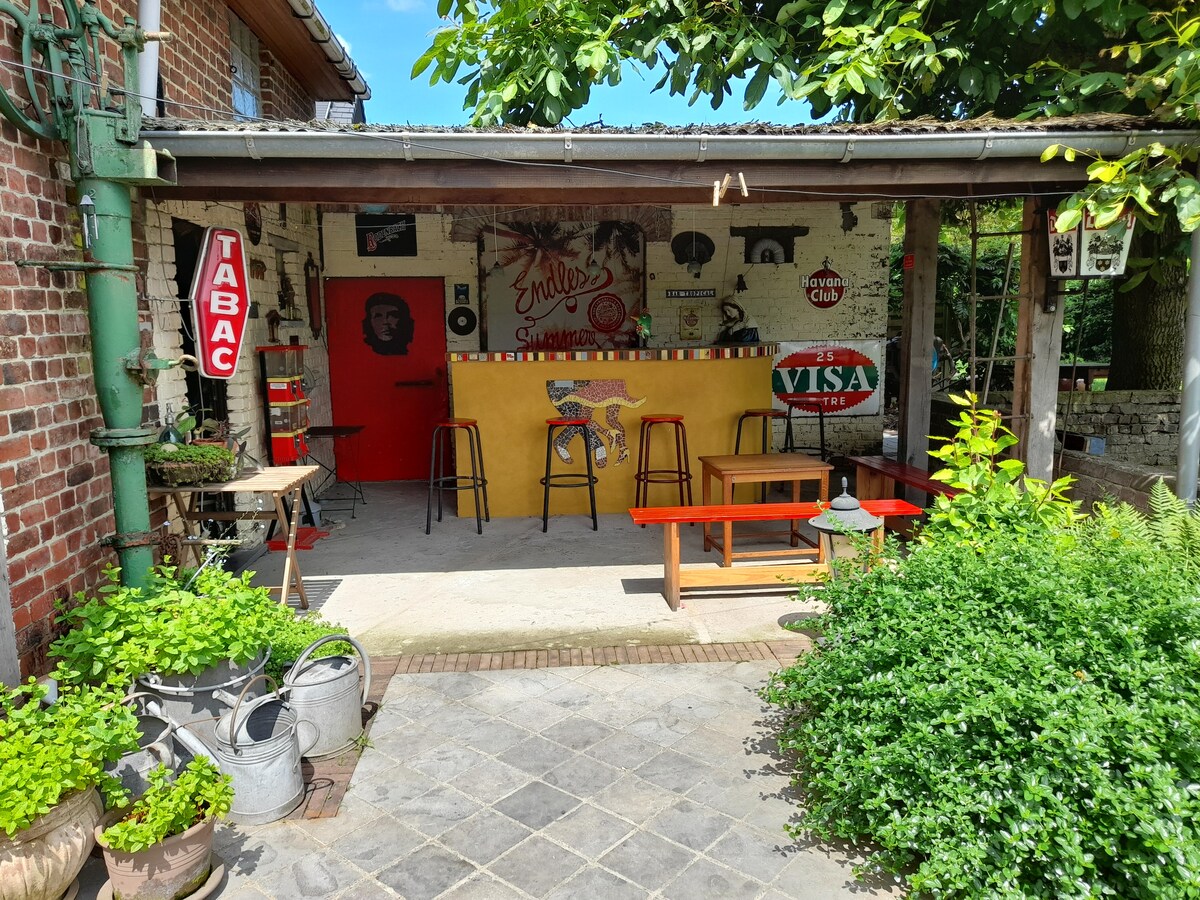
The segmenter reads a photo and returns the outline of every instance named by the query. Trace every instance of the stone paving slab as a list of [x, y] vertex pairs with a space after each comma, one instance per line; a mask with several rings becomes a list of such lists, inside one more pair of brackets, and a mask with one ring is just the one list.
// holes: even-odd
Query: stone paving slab
[[[220, 826], [216, 851], [228, 862], [221, 898], [454, 898], [626, 898], [792, 898], [885, 897], [902, 895], [891, 880], [856, 880], [851, 868], [862, 859], [851, 849], [792, 840], [784, 830], [800, 809], [789, 780], [790, 764], [773, 742], [779, 712], [764, 704], [756, 693], [781, 661], [773, 654], [737, 661], [635, 663], [492, 669], [479, 664], [395, 674], [385, 685], [371, 735], [335, 817], [289, 819], [260, 827]], [[102, 865], [92, 859], [85, 870], [80, 897], [93, 898], [104, 878]], [[524, 665], [516, 656], [500, 664]]]

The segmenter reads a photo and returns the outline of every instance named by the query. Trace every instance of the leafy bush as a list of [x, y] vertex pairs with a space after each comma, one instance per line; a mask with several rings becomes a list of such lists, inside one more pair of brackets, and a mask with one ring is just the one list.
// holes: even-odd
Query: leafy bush
[[[236, 576], [212, 566], [198, 573], [190, 587], [166, 565], [152, 570], [143, 589], [118, 584], [119, 569], [111, 568], [106, 573], [110, 581], [91, 598], [77, 593], [75, 605], [60, 604], [60, 615], [72, 629], [52, 644], [50, 654], [61, 661], [55, 676], [64, 681], [109, 682], [122, 685], [151, 670], [167, 675], [196, 674], [223, 660], [244, 663], [277, 644], [285, 656], [312, 631], [289, 607], [274, 600], [267, 589], [250, 585], [251, 573]], [[335, 633], [341, 630], [328, 623], [321, 623]]]
[[[272, 624], [268, 638], [271, 649], [271, 656], [266, 665], [265, 672], [278, 680], [283, 679], [284, 671], [296, 661], [307, 647], [321, 637], [346, 633], [345, 628], [325, 620], [319, 614], [311, 613], [302, 618], [291, 617], [290, 621], [282, 618]], [[320, 658], [335, 655], [352, 655], [355, 651], [347, 642], [331, 641], [318, 648], [310, 658]]]
[[185, 444], [163, 443], [149, 445], [144, 450], [144, 457], [147, 468], [161, 483], [168, 485], [188, 484], [227, 480], [235, 475], [237, 470], [237, 455], [223, 446], [208, 444]]
[[195, 757], [178, 775], [162, 764], [149, 773], [150, 786], [144, 795], [136, 800], [121, 820], [107, 827], [98, 838], [103, 846], [122, 852], [136, 853], [160, 843], [166, 838], [180, 834], [208, 818], [222, 818], [229, 812], [234, 794], [231, 777], [222, 773], [206, 756]]
[[11, 836], [57, 805], [67, 794], [99, 785], [112, 801], [120, 796], [120, 784], [102, 771], [105, 763], [117, 759], [124, 751], [137, 746], [137, 719], [127, 707], [119, 704], [120, 694], [88, 687], [62, 689], [56, 702], [48, 706], [41, 703], [48, 690], [31, 679], [28, 683], [0, 693], [0, 830]]
[[794, 712], [781, 734], [781, 746], [799, 753], [798, 783], [806, 795], [806, 814], [799, 828], [825, 838], [868, 839], [880, 848], [874, 859], [881, 868], [905, 875], [913, 891], [935, 898], [1082, 900], [1086, 898], [1195, 898], [1200, 873], [1200, 563], [1181, 564], [1178, 547], [1200, 545], [1200, 521], [1161, 499], [1157, 516], [1149, 520], [1127, 507], [1105, 511], [1071, 528], [1046, 528], [1036, 541], [1014, 529], [984, 527], [965, 542], [952, 538], [917, 544], [907, 558], [828, 583], [823, 596], [831, 611], [816, 623], [824, 635], [818, 649], [774, 677], [764, 696]]
[[1006, 450], [1018, 442], [1014, 434], [1002, 424], [998, 411], [977, 408], [977, 396], [968, 392], [962, 397], [951, 395], [950, 400], [965, 408], [956, 422], [958, 432], [951, 438], [933, 436], [933, 440], [946, 441], [945, 445], [929, 453], [944, 465], [930, 476], [959, 490], [954, 497], [941, 495], [936, 498], [923, 533], [923, 540], [956, 540], [971, 543], [985, 533], [1003, 530], [1023, 535], [1043, 533], [1047, 529], [1069, 525], [1077, 519], [1076, 505], [1065, 493], [1074, 478], [1068, 475], [1051, 483], [1023, 476], [1025, 466], [1019, 459], [1002, 457]]

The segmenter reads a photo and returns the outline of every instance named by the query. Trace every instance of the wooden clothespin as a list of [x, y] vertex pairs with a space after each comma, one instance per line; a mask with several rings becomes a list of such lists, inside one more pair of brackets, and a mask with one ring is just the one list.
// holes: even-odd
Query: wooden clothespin
[[716, 207], [719, 205], [719, 200], [724, 197], [726, 191], [732, 179], [732, 175], [727, 172], [722, 181], [714, 181], [713, 198], [713, 206]]
[[748, 197], [748, 188], [744, 176], [742, 172], [738, 172], [737, 176], [738, 178], [741, 193], [743, 197]]

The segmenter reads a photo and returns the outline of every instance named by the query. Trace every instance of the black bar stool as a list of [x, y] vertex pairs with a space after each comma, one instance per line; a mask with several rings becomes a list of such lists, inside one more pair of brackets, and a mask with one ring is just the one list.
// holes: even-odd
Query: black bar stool
[[[442, 522], [442, 494], [447, 491], [473, 490], [478, 534], [482, 534], [482, 521], [490, 521], [483, 455], [477, 420], [466, 418], [450, 418], [437, 423], [434, 428], [431, 445], [431, 457], [427, 509], [426, 535], [431, 533], [433, 497], [437, 491], [437, 521]], [[448, 440], [453, 447], [453, 433], [458, 430], [464, 431], [468, 439], [471, 462], [471, 475], [445, 474], [443, 469]]]
[[[735, 445], [735, 454], [739, 454], [742, 435], [743, 423], [748, 419], [756, 418], [761, 420], [761, 453], [770, 453], [772, 446], [769, 431], [772, 422], [777, 419], [782, 419], [786, 417], [785, 412], [771, 408], [765, 409], [748, 409], [739, 417]], [[767, 485], [764, 481], [761, 490], [761, 501], [766, 502]]]
[[[635, 473], [635, 507], [648, 507], [648, 488], [650, 483], [661, 484], [678, 484], [679, 505], [685, 505], [684, 495], [686, 486], [686, 505], [693, 506], [691, 476], [686, 433], [682, 415], [672, 414], [653, 414], [641, 416], [639, 456], [637, 469]], [[674, 468], [650, 468], [650, 450], [652, 429], [656, 425], [669, 425], [674, 429], [676, 464]]]
[[[591, 448], [588, 439], [589, 420], [584, 418], [558, 417], [546, 419], [547, 429], [545, 475], [539, 482], [544, 487], [543, 510], [543, 533], [548, 531], [549, 500], [551, 488], [588, 488], [593, 531], [598, 529], [598, 524], [595, 494], [595, 486], [598, 480], [593, 471]], [[566, 430], [578, 428], [583, 438], [586, 467], [586, 474], [576, 472], [566, 473], [552, 473], [551, 468], [556, 432], [561, 430], [560, 438], [565, 436], [564, 447], [574, 435]]]
[[[823, 462], [828, 460], [829, 455], [827, 450], [823, 404], [789, 404], [784, 442], [782, 452], [788, 453], [816, 451]], [[818, 446], [797, 446], [794, 441], [793, 426], [793, 415], [794, 411], [815, 412], [818, 419]]]

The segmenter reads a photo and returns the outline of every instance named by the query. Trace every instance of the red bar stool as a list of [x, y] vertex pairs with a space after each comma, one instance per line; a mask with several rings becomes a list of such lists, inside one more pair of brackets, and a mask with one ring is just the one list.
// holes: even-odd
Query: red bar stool
[[[743, 423], [749, 418], [757, 418], [761, 420], [761, 453], [770, 453], [773, 446], [768, 433], [773, 420], [786, 418], [786, 414], [783, 410], [767, 409], [748, 409], [739, 417], [735, 445], [735, 454], [740, 453]], [[761, 500], [765, 503], [767, 487], [765, 482], [761, 490]]]
[[[551, 488], [583, 488], [588, 488], [593, 531], [598, 530], [598, 524], [595, 494], [595, 486], [598, 480], [593, 471], [592, 454], [589, 438], [589, 418], [557, 417], [546, 420], [547, 428], [545, 476], [538, 481], [544, 487], [543, 510], [543, 533], [548, 531], [549, 500]], [[565, 448], [576, 433], [576, 428], [583, 438], [586, 467], [586, 474], [576, 472], [564, 473], [552, 473], [552, 456], [557, 442], [565, 459], [569, 458]]]
[[[654, 414], [641, 416], [639, 456], [637, 469], [635, 473], [635, 507], [648, 507], [648, 487], [650, 483], [661, 484], [678, 484], [679, 505], [685, 505], [684, 495], [686, 486], [686, 505], [693, 506], [690, 466], [686, 432], [682, 415], [672, 414]], [[650, 468], [650, 452], [652, 430], [655, 425], [667, 425], [672, 427], [675, 440], [675, 466], [671, 468]]]
[[[427, 509], [426, 535], [431, 533], [433, 497], [437, 491], [437, 521], [442, 522], [442, 494], [447, 491], [473, 490], [478, 534], [482, 534], [482, 521], [490, 521], [483, 455], [477, 420], [466, 418], [450, 418], [437, 423], [434, 428], [431, 445], [431, 457]], [[468, 439], [471, 462], [471, 475], [445, 474], [443, 468], [447, 448], [446, 441], [454, 442], [453, 434], [459, 430], [464, 431]], [[482, 507], [482, 519], [480, 513]]]

